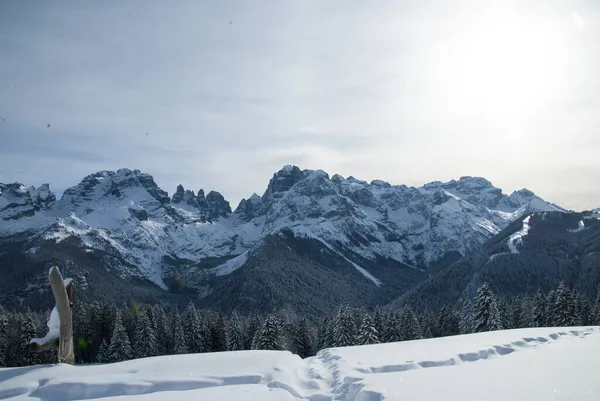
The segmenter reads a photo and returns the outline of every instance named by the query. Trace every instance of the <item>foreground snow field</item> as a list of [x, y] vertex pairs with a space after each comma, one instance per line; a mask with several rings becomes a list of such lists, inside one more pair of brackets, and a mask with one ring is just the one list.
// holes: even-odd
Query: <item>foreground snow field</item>
[[570, 327], [509, 330], [427, 340], [323, 350], [315, 357], [304, 360], [288, 352], [270, 351], [249, 351], [156, 357], [108, 365], [78, 366], [59, 365], [0, 369], [0, 400], [27, 400], [68, 401], [98, 399], [105, 401], [134, 401], [247, 400], [251, 401], [300, 400], [322, 401], [331, 400], [405, 400], [550, 401], [600, 401], [600, 327]]

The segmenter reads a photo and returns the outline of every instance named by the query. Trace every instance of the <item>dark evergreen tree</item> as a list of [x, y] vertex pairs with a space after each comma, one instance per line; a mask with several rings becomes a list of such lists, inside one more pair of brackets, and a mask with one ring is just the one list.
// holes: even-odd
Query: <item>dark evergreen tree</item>
[[109, 363], [110, 361], [109, 347], [106, 341], [107, 340], [103, 340], [100, 347], [99, 348], [98, 353], [96, 357], [97, 362], [102, 363]]
[[364, 314], [363, 320], [360, 326], [359, 331], [357, 343], [360, 345], [378, 344], [380, 342], [379, 337], [379, 332], [378, 332], [373, 318], [368, 314]]
[[468, 334], [473, 332], [474, 328], [474, 309], [472, 304], [469, 300], [465, 300], [462, 305], [460, 312], [459, 328], [461, 334]]
[[588, 326], [592, 324], [591, 317], [591, 306], [588, 300], [584, 297], [577, 297], [578, 304], [578, 308], [579, 324], [583, 326]]
[[447, 305], [441, 309], [438, 321], [439, 333], [440, 336], [452, 336], [460, 334], [459, 321], [459, 317], [453, 307]]
[[546, 298], [543, 292], [539, 288], [534, 296], [533, 301], [532, 322], [534, 327], [542, 327], [546, 325], [547, 321], [547, 309]]
[[482, 332], [502, 329], [500, 312], [497, 305], [496, 300], [487, 283], [485, 283], [476, 291], [475, 306], [474, 332]]
[[564, 282], [561, 282], [558, 287], [555, 293], [556, 295], [553, 310], [553, 326], [560, 327], [571, 326], [575, 326], [579, 324], [579, 318], [577, 314], [577, 309], [576, 300], [571, 291]]
[[117, 313], [113, 327], [113, 332], [108, 350], [108, 362], [118, 362], [132, 359], [133, 355], [129, 337], [122, 323], [121, 316], [118, 312]]
[[357, 342], [355, 324], [353, 313], [351, 309], [347, 307], [340, 308], [333, 324], [333, 347], [342, 347], [356, 345]]
[[509, 324], [504, 328], [509, 329], [514, 329], [526, 327], [525, 324], [525, 317], [522, 308], [522, 299], [518, 297], [513, 298], [509, 308]]
[[224, 319], [221, 313], [213, 313], [210, 319], [211, 347], [211, 352], [221, 352], [227, 350], [227, 340], [226, 327]]
[[315, 355], [315, 340], [311, 329], [307, 319], [302, 317], [297, 319], [296, 319], [293, 325], [291, 343], [291, 352], [292, 352], [298, 355], [302, 358], [306, 358]]
[[594, 311], [593, 313], [592, 320], [592, 324], [595, 325], [599, 325], [600, 327], [600, 289], [597, 294]]
[[135, 333], [134, 338], [135, 338], [134, 357], [137, 358], [144, 358], [159, 355], [158, 350], [156, 330], [152, 325], [146, 311], [142, 309], [137, 316]]
[[403, 332], [402, 327], [401, 316], [400, 312], [395, 309], [389, 311], [387, 317], [387, 321], [386, 330], [383, 336], [383, 340], [387, 343], [403, 341], [402, 332]]
[[242, 321], [236, 311], [234, 311], [231, 316], [228, 322], [227, 333], [227, 349], [230, 351], [237, 351], [244, 350], [244, 345], [245, 335]]
[[545, 326], [550, 327], [554, 326], [555, 321], [558, 319], [559, 314], [557, 309], [556, 298], [556, 291], [551, 290], [546, 298], [546, 322]]
[[282, 338], [282, 331], [281, 322], [273, 315], [268, 315], [260, 330], [258, 330], [253, 341], [252, 349], [257, 350], [279, 350], [283, 349]]
[[75, 361], [78, 363], [85, 363], [93, 361], [93, 354], [91, 354], [92, 349], [90, 330], [92, 326], [89, 321], [88, 312], [88, 305], [84, 302], [76, 302], [73, 307], [73, 333], [74, 341]]
[[423, 338], [422, 335], [422, 330], [420, 326], [419, 320], [414, 311], [411, 307], [407, 305], [403, 309], [400, 316], [401, 337], [406, 341], [419, 339]]
[[246, 325], [246, 329], [244, 345], [244, 349], [247, 350], [253, 349], [252, 345], [253, 341], [261, 327], [261, 318], [258, 316], [251, 316], [248, 320], [248, 324]]
[[34, 365], [39, 363], [39, 355], [36, 353], [30, 351], [30, 340], [37, 337], [37, 333], [36, 327], [34, 321], [33, 314], [28, 309], [22, 319], [21, 328], [20, 355], [20, 366]]
[[174, 308], [171, 313], [169, 318], [170, 326], [172, 330], [173, 346], [173, 354], [184, 354], [188, 353], [188, 349], [186, 344], [184, 331], [180, 316], [176, 308]]
[[8, 319], [5, 311], [0, 307], [0, 367], [7, 367], [6, 360], [6, 356], [8, 344]]
[[438, 331], [437, 327], [436, 318], [431, 311], [427, 311], [420, 317], [420, 323], [422, 330], [422, 338], [431, 338], [435, 337]]
[[174, 348], [172, 340], [171, 332], [167, 325], [167, 318], [165, 312], [163, 308], [159, 306], [154, 306], [152, 310], [153, 319], [156, 330], [157, 340], [157, 349], [158, 355], [162, 355], [173, 354], [173, 350]]
[[190, 301], [183, 315], [183, 328], [185, 336], [187, 349], [191, 353], [199, 353], [204, 351], [204, 337], [200, 327], [200, 323], [196, 309], [193, 303]]
[[385, 314], [381, 309], [380, 307], [377, 307], [374, 312], [373, 317], [373, 321], [376, 329], [379, 336], [380, 341], [383, 341], [382, 337], [386, 331], [386, 318]]

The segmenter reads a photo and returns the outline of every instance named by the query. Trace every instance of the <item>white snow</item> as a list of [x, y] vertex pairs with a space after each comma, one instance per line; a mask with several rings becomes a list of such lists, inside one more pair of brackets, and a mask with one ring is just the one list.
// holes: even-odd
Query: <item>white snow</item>
[[568, 229], [567, 231], [571, 233], [576, 233], [581, 231], [585, 229], [585, 224], [583, 220], [581, 220], [580, 222], [579, 220], [578, 227], [575, 229]]
[[203, 400], [236, 401], [306, 400], [315, 401], [351, 401], [395, 400], [426, 401], [436, 400], [453, 401], [597, 401], [600, 397], [600, 357], [600, 327], [572, 327], [568, 328], [544, 328], [511, 330], [406, 342], [322, 350], [317, 356], [303, 360], [287, 351], [246, 351], [155, 357], [113, 364], [80, 366], [56, 365], [0, 369], [0, 398], [15, 401], [37, 400], [66, 401], [101, 399], [108, 401], [182, 401]]
[[247, 260], [248, 256], [248, 251], [247, 251], [239, 255], [214, 268], [210, 269], [210, 272], [214, 273], [217, 276], [221, 276], [230, 274], [237, 270], [245, 264]]
[[519, 253], [517, 246], [518, 244], [522, 243], [522, 239], [526, 236], [528, 232], [530, 227], [529, 223], [531, 215], [523, 219], [522, 224], [522, 228], [518, 231], [512, 234], [509, 238], [507, 242], [511, 253], [515, 254]]
[[30, 344], [45, 344], [59, 338], [60, 334], [60, 320], [58, 312], [56, 306], [52, 310], [49, 317], [47, 324], [48, 329], [48, 333], [44, 337], [40, 338], [35, 338], [30, 340]]

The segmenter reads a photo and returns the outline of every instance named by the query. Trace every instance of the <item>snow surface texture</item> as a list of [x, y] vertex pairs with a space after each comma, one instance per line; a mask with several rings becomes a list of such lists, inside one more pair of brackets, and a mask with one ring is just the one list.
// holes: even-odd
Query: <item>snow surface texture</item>
[[[47, 323], [48, 331], [44, 337], [40, 338], [35, 338], [30, 340], [30, 344], [40, 344], [38, 345], [46, 344], [60, 337], [60, 317], [56, 306], [54, 306], [51, 312]], [[73, 280], [70, 278], [64, 278], [63, 281], [65, 286], [68, 286]], [[50, 271], [56, 267], [51, 267]]]
[[322, 350], [317, 356], [303, 360], [287, 351], [247, 351], [155, 357], [107, 365], [73, 366], [63, 365], [0, 369], [0, 400], [23, 401], [27, 400], [66, 401], [101, 399], [107, 401], [189, 401], [193, 400], [246, 401], [302, 400], [319, 401], [429, 400], [466, 401], [548, 401], [597, 401], [600, 397], [600, 357], [600, 327], [572, 327], [511, 330], [406, 342]]
[[[66, 190], [61, 199], [57, 200], [46, 184], [36, 188], [18, 184], [0, 184], [0, 236], [18, 234], [60, 242], [72, 237], [78, 238], [87, 250], [119, 255], [124, 263], [119, 263], [120, 275], [147, 278], [165, 289], [165, 258], [193, 266], [207, 258], [235, 258], [211, 270], [214, 275], [227, 275], [243, 267], [250, 252], [267, 236], [288, 228], [297, 236], [316, 239], [347, 259], [365, 278], [365, 282], [374, 286], [386, 284], [357, 262], [362, 259], [376, 261], [382, 258], [420, 267], [438, 261], [450, 252], [466, 254], [522, 216], [539, 211], [565, 211], [539, 198], [531, 191], [523, 190], [507, 195], [483, 178], [465, 177], [445, 183], [435, 182], [416, 188], [375, 180], [370, 183], [352, 177], [330, 176], [321, 170], [302, 170], [294, 166], [286, 166], [273, 176], [263, 197], [253, 194], [232, 213], [221, 195], [208, 196], [179, 187], [173, 198], [157, 186], [151, 176], [138, 170], [103, 171], [87, 176], [77, 185]], [[191, 283], [200, 276], [196, 270], [189, 269], [187, 281]]]
[[519, 253], [517, 245], [521, 244], [523, 239], [527, 234], [530, 227], [529, 222], [531, 216], [527, 216], [522, 222], [522, 228], [518, 231], [509, 236], [508, 242], [508, 246], [511, 253], [515, 254]]
[[576, 233], [581, 231], [585, 229], [585, 223], [582, 219], [580, 222], [579, 220], [578, 227], [575, 229], [568, 229], [568, 232], [572, 233]]

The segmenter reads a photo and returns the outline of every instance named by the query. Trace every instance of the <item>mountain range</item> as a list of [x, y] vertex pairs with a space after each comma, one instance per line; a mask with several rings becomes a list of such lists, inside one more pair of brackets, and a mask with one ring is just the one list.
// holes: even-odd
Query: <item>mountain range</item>
[[353, 177], [331, 176], [320, 170], [303, 170], [296, 166], [285, 166], [274, 174], [262, 196], [255, 194], [241, 201], [235, 211], [219, 192], [192, 191], [179, 185], [172, 196], [158, 186], [151, 175], [135, 170], [101, 171], [87, 176], [78, 184], [66, 190], [59, 200], [46, 183], [37, 188], [18, 183], [0, 184], [0, 271], [7, 279], [0, 283], [0, 303], [8, 306], [43, 305], [52, 302], [47, 287], [47, 267], [57, 264], [78, 283], [78, 296], [88, 299], [185, 302], [191, 299], [198, 304], [223, 309], [245, 311], [292, 307], [316, 315], [340, 303], [382, 304], [410, 295], [475, 253], [489, 252], [490, 243], [522, 229], [519, 224], [530, 216], [574, 214], [524, 189], [506, 195], [484, 178], [465, 177], [447, 182], [433, 182], [420, 187], [393, 185], [381, 180], [366, 182]]

